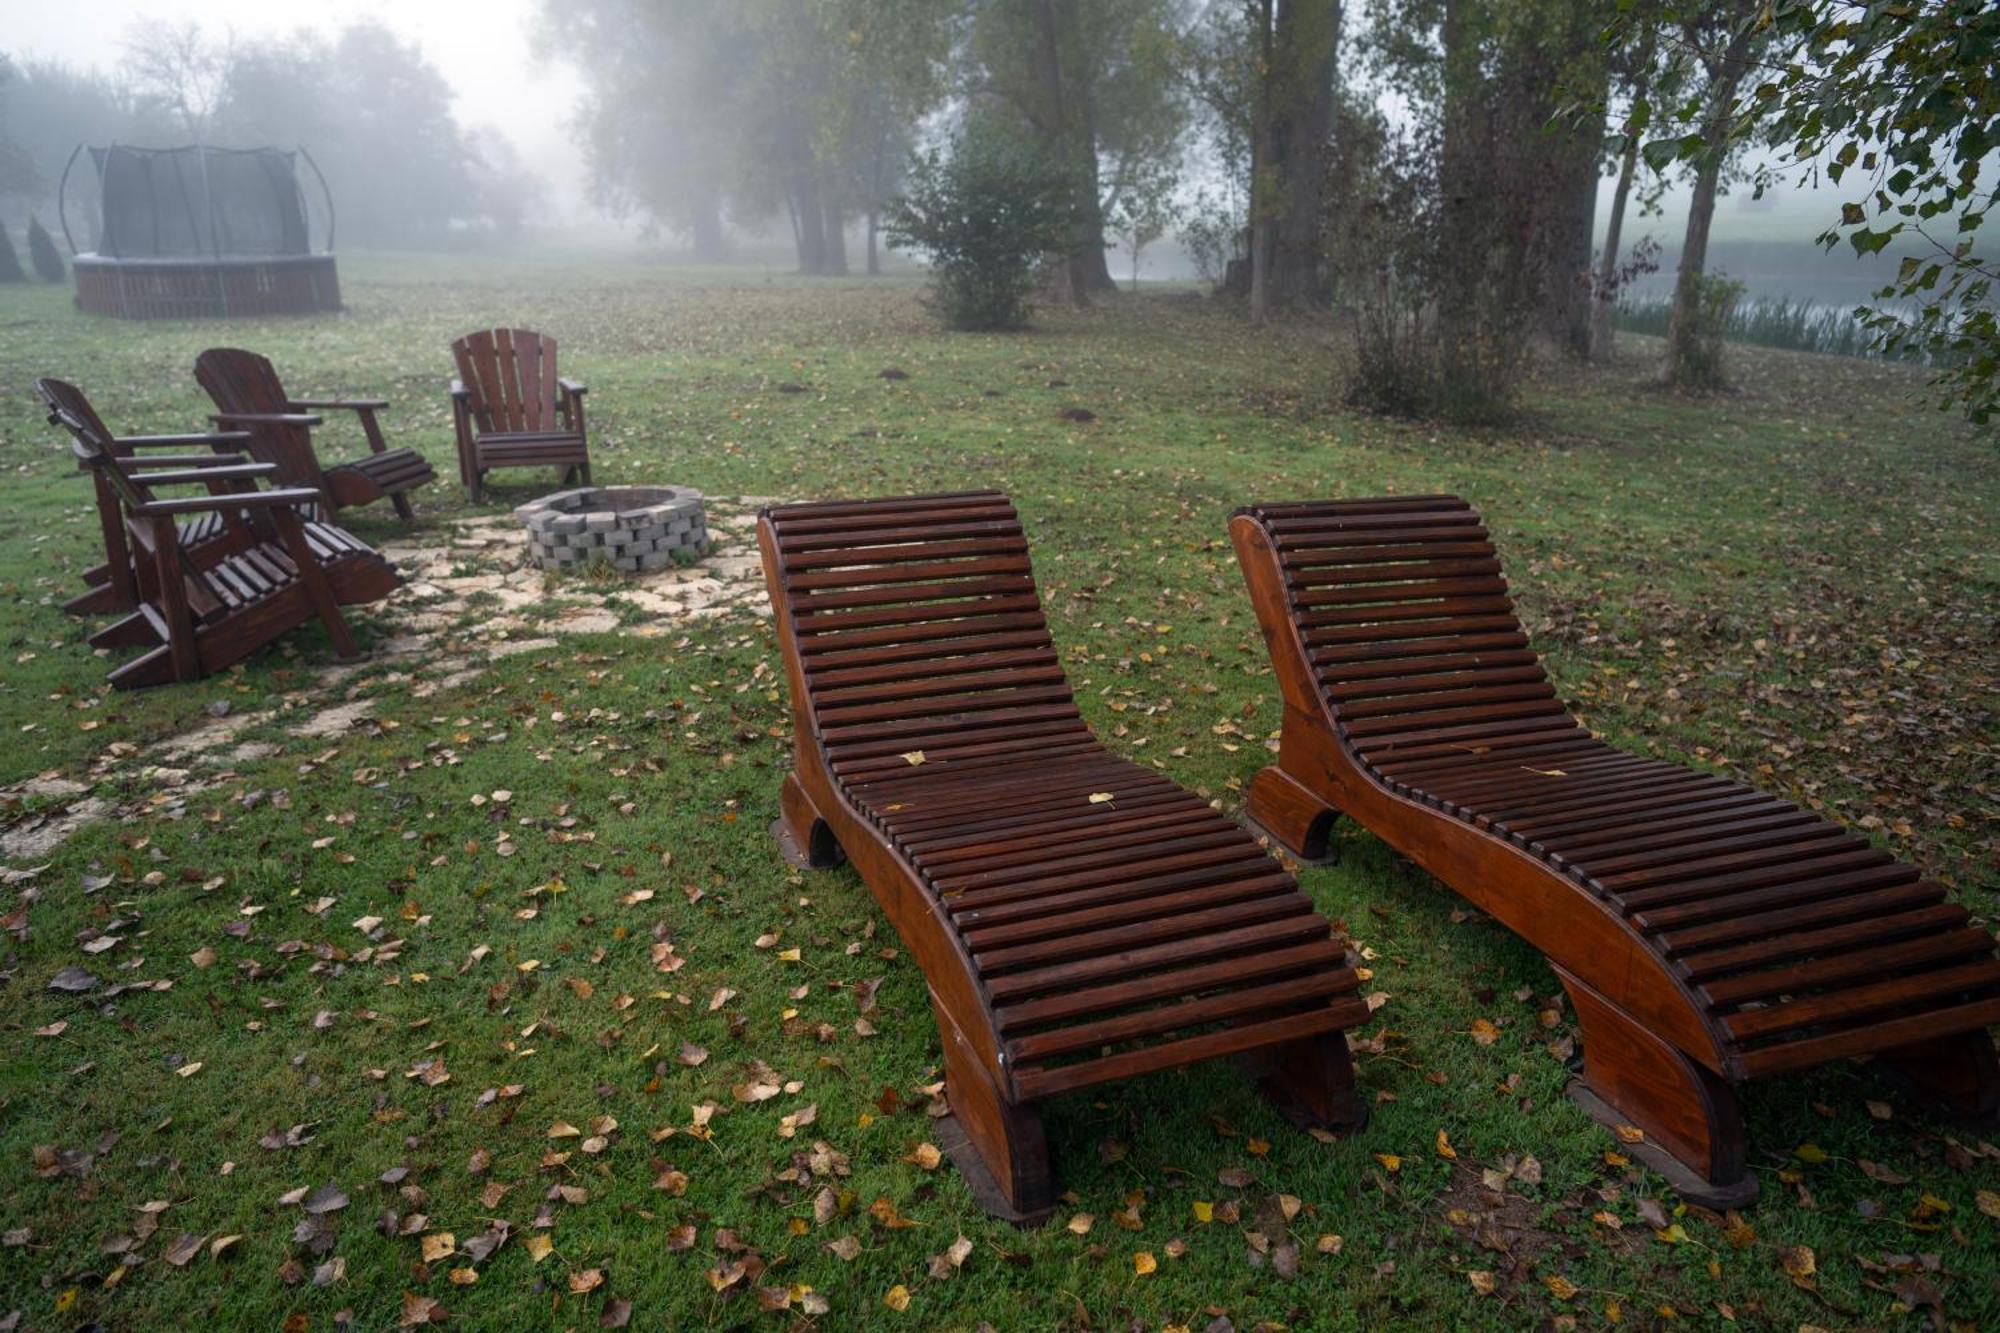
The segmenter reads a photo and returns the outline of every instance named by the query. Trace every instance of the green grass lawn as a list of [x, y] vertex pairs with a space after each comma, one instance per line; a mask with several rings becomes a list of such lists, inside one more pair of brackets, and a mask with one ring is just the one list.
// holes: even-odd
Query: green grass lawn
[[[769, 622], [742, 611], [656, 637], [574, 635], [437, 690], [471, 648], [319, 683], [331, 649], [316, 629], [203, 684], [118, 696], [61, 603], [97, 556], [90, 498], [29, 392], [38, 373], [77, 380], [119, 432], [188, 429], [208, 410], [189, 368], [215, 342], [267, 351], [295, 391], [386, 395], [392, 442], [422, 448], [441, 475], [418, 499], [423, 537], [470, 513], [453, 479], [446, 343], [477, 325], [527, 323], [561, 339], [565, 372], [588, 380], [599, 480], [682, 482], [716, 495], [802, 498], [1002, 486], [1023, 512], [1056, 638], [1087, 715], [1109, 745], [1236, 809], [1279, 721], [1275, 691], [1223, 524], [1247, 500], [1452, 490], [1483, 506], [1538, 644], [1579, 712], [1616, 743], [1759, 782], [1866, 831], [1990, 914], [1999, 885], [2000, 453], [1918, 402], [1921, 380], [1891, 365], [1740, 349], [1737, 393], [1693, 402], [1648, 389], [1655, 346], [1634, 338], [1613, 367], [1547, 371], [1512, 428], [1472, 434], [1342, 411], [1330, 334], [1311, 324], [1252, 338], [1234, 314], [1188, 294], [1124, 297], [1008, 337], [936, 333], [909, 279], [824, 282], [586, 258], [573, 263], [365, 256], [342, 261], [348, 313], [301, 322], [124, 324], [77, 315], [60, 289], [0, 289], [0, 636], [0, 823], [23, 824], [70, 800], [31, 779], [68, 778], [117, 811], [5, 877], [0, 1132], [0, 1328], [389, 1327], [433, 1299], [459, 1328], [525, 1328], [656, 1327], [1247, 1328], [2000, 1324], [2000, 1153], [1851, 1065], [1753, 1088], [1746, 1099], [1763, 1200], [1737, 1220], [1686, 1210], [1565, 1099], [1558, 984], [1541, 959], [1364, 833], [1345, 831], [1340, 865], [1303, 871], [1304, 889], [1367, 950], [1381, 1004], [1357, 1061], [1375, 1121], [1361, 1137], [1327, 1145], [1292, 1130], [1226, 1065], [1060, 1098], [1046, 1115], [1065, 1200], [1049, 1226], [1026, 1232], [984, 1220], [951, 1168], [925, 1169], [938, 1048], [921, 978], [853, 872], [791, 873], [766, 838], [789, 742]], [[223, 711], [279, 710], [259, 757], [182, 781], [150, 747]], [[293, 737], [285, 722], [352, 699], [374, 703], [369, 720], [330, 737]], [[548, 476], [501, 474], [492, 511], [548, 489]], [[371, 643], [399, 632], [393, 607], [355, 615]], [[379, 505], [350, 525], [370, 541], [399, 533]], [[87, 996], [49, 988], [78, 966], [100, 979]], [[327, 454], [360, 451], [359, 433], [328, 429]], [[855, 987], [881, 980], [864, 1025]]]

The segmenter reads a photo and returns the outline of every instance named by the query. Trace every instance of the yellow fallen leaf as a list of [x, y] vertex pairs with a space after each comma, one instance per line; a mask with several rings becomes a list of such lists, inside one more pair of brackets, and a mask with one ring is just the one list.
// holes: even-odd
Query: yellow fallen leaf
[[551, 1138], [559, 1138], [580, 1136], [581, 1130], [565, 1121], [559, 1120], [548, 1129], [547, 1136]]
[[[907, 1288], [900, 1283], [890, 1288], [883, 1298], [884, 1304], [893, 1310], [903, 1311], [908, 1308], [910, 1301], [910, 1294]], [[921, 756], [919, 752], [919, 761]]]
[[1828, 1154], [1815, 1143], [1808, 1142], [1800, 1145], [1795, 1151], [1795, 1156], [1801, 1161], [1815, 1165], [1824, 1163], [1829, 1160]]
[[1073, 1233], [1080, 1236], [1088, 1234], [1094, 1224], [1095, 1219], [1093, 1214], [1087, 1213], [1078, 1213], [1073, 1216], [1067, 1225], [1067, 1229]]
[[1088, 801], [1092, 804], [1100, 804], [1112, 802], [1115, 798], [1113, 793], [1107, 792], [1094, 792], [1089, 794]]
[[1136, 1275], [1143, 1276], [1151, 1274], [1157, 1270], [1157, 1261], [1150, 1251], [1139, 1251], [1134, 1256], [1134, 1267]]
[[2000, 1220], [2000, 1193], [1986, 1189], [1977, 1190], [1975, 1198], [1977, 1209], [1984, 1214]]
[[[901, 757], [911, 766], [921, 765], [926, 762], [924, 753], [921, 749], [902, 753]], [[907, 1305], [907, 1295], [905, 1291], [904, 1301]], [[902, 1291], [901, 1287], [894, 1290]]]
[[203, 1062], [198, 1061], [184, 1064], [176, 1068], [175, 1073], [182, 1078], [188, 1078], [199, 1072], [203, 1067]]
[[549, 1256], [553, 1249], [552, 1239], [545, 1234], [536, 1233], [527, 1237], [523, 1243], [525, 1249], [537, 1265]]
[[943, 1159], [941, 1151], [936, 1145], [923, 1141], [902, 1159], [918, 1166], [923, 1170], [930, 1171], [937, 1170]]
[[1441, 1128], [1436, 1131], [1436, 1151], [1440, 1157], [1451, 1160], [1456, 1160], [1458, 1155], [1450, 1142], [1446, 1131]]
[[1469, 1033], [1475, 1042], [1483, 1046], [1492, 1045], [1501, 1034], [1500, 1029], [1488, 1019], [1480, 1018], [1472, 1022]]
[[1316, 1241], [1315, 1248], [1318, 1253], [1332, 1255], [1340, 1253], [1344, 1246], [1344, 1237], [1335, 1233], [1323, 1233]]
[[801, 962], [801, 948], [793, 947], [778, 952], [775, 956], [779, 961], [788, 962]]
[[1212, 1223], [1214, 1214], [1214, 1204], [1209, 1201], [1197, 1200], [1192, 1203], [1193, 1217], [1197, 1223], [1204, 1224]]
[[478, 1271], [470, 1266], [451, 1269], [447, 1277], [453, 1285], [467, 1286], [477, 1283], [479, 1276]]
[[1544, 1278], [1544, 1285], [1554, 1298], [1565, 1301], [1570, 1300], [1578, 1294], [1579, 1288], [1562, 1275], [1549, 1275]]
[[422, 1257], [425, 1263], [433, 1263], [453, 1253], [456, 1249], [455, 1236], [449, 1232], [432, 1232], [423, 1237], [420, 1244]]
[[1466, 1275], [1474, 1290], [1481, 1295], [1491, 1295], [1497, 1287], [1497, 1279], [1494, 1272], [1487, 1270], [1470, 1270]]
[[1392, 1173], [1400, 1171], [1401, 1159], [1397, 1154], [1377, 1153], [1372, 1155], [1384, 1169]]

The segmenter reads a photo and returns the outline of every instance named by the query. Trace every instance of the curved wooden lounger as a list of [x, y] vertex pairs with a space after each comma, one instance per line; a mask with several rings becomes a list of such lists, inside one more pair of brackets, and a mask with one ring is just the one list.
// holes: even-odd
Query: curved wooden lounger
[[943, 1044], [947, 1089], [957, 1126], [947, 1146], [985, 1208], [1018, 1221], [1045, 1217], [1056, 1197], [1035, 1101], [1060, 1093], [1224, 1055], [1259, 1054], [1266, 1094], [1313, 1123], [1354, 1128], [1364, 1122], [1342, 1031], [1368, 1018], [1346, 950], [1285, 870], [1239, 828], [1168, 779], [1104, 751], [1079, 715], [1040, 609], [1021, 524], [1004, 494], [979, 492], [866, 501], [786, 505], [761, 511], [758, 535], [794, 707], [795, 769], [784, 779], [778, 841], [796, 865], [827, 866], [851, 858], [924, 972]]
[[1695, 1201], [1736, 1204], [1755, 1196], [1733, 1084], [1864, 1054], [1877, 1055], [1963, 1112], [1989, 1116], [2000, 1104], [2000, 1072], [1986, 1026], [2000, 1020], [2000, 964], [1991, 939], [1934, 883], [1831, 822], [1742, 784], [1620, 751], [1592, 737], [1560, 703], [1512, 610], [1492, 544], [1476, 512], [1453, 496], [1260, 505], [1237, 512], [1230, 529], [1285, 700], [1280, 762], [1259, 772], [1249, 789], [1249, 817], [1300, 857], [1323, 857], [1332, 820], [1345, 812], [1546, 953], [1570, 996], [1584, 1037], [1584, 1072], [1571, 1093], [1601, 1120], [1644, 1130], [1640, 1155]]

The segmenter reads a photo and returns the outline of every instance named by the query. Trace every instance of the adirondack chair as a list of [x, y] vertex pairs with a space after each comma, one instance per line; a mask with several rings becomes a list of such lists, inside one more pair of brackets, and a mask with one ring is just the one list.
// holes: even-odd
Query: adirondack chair
[[943, 1048], [946, 1091], [955, 1121], [939, 1134], [983, 1208], [1021, 1222], [1045, 1217], [1056, 1198], [1038, 1100], [1230, 1054], [1251, 1057], [1266, 1096], [1306, 1123], [1355, 1128], [1364, 1122], [1343, 1033], [1369, 1017], [1345, 948], [1286, 872], [1241, 829], [1165, 777], [1106, 752], [1080, 717], [1042, 615], [1020, 522], [1005, 495], [990, 491], [868, 501], [797, 504], [763, 509], [758, 534], [793, 705], [795, 752], [773, 831], [788, 860], [813, 868], [851, 859], [924, 971]]
[[[237, 348], [211, 348], [197, 356], [194, 375], [219, 409], [210, 419], [225, 428], [249, 430], [251, 454], [275, 465], [284, 485], [317, 489], [328, 518], [345, 508], [363, 505], [388, 497], [399, 516], [408, 521], [414, 516], [406, 493], [436, 478], [435, 468], [420, 454], [410, 448], [388, 448], [375, 414], [389, 405], [382, 399], [294, 398], [287, 394], [271, 362], [261, 354]], [[313, 444], [311, 430], [324, 423], [320, 411], [351, 410], [358, 419], [372, 452], [361, 458], [323, 468]]]
[[[231, 447], [246, 444], [248, 432], [236, 431], [117, 437], [109, 431], [85, 396], [73, 386], [53, 379], [39, 382], [51, 406], [77, 421], [113, 454], [130, 458], [147, 449], [206, 449], [210, 452], [192, 456], [154, 455], [152, 465], [189, 467], [217, 458], [229, 463], [249, 461]], [[106, 561], [84, 571], [85, 590], [63, 603], [63, 610], [72, 615], [94, 615], [135, 609], [139, 602], [136, 579], [117, 493], [100, 469], [84, 465], [83, 470], [93, 478], [98, 518], [105, 544]], [[226, 533], [222, 514], [212, 512], [195, 515], [181, 526], [180, 543], [191, 559], [200, 562]]]
[[475, 503], [482, 499], [485, 473], [494, 468], [555, 465], [564, 469], [564, 483], [590, 484], [583, 383], [557, 376], [556, 339], [525, 329], [498, 329], [468, 334], [451, 345], [459, 376], [450, 384], [462, 480]]
[[1959, 1111], [1990, 1118], [2000, 1106], [2000, 1068], [1986, 1026], [2000, 1020], [2000, 967], [1991, 938], [1938, 885], [1834, 823], [1735, 781], [1624, 753], [1593, 737], [1560, 703], [1513, 612], [1492, 543], [1476, 512], [1454, 496], [1257, 505], [1237, 512], [1230, 528], [1285, 702], [1279, 762], [1255, 775], [1247, 799], [1249, 817], [1300, 858], [1323, 855], [1332, 822], [1344, 812], [1545, 953], [1569, 995], [1582, 1035], [1583, 1069], [1571, 1095], [1603, 1123], [1643, 1130], [1643, 1142], [1621, 1148], [1660, 1170], [1687, 1198], [1722, 1208], [1755, 1197], [1736, 1085], [1853, 1056], [1872, 1056]]
[[[101, 477], [118, 500], [122, 532], [138, 600], [135, 611], [91, 637], [97, 647], [142, 646], [148, 650], [109, 674], [115, 688], [133, 688], [198, 679], [226, 668], [300, 624], [316, 618], [324, 623], [342, 659], [354, 657], [358, 649], [339, 607], [379, 600], [399, 583], [395, 571], [381, 557], [341, 529], [305, 519], [319, 494], [306, 488], [257, 489], [256, 482], [276, 475], [276, 465], [209, 453], [149, 460], [119, 453], [97, 424], [69, 410], [79, 394], [65, 382], [43, 378], [36, 384], [54, 423], [70, 431], [78, 460]], [[179, 516], [216, 515], [222, 530], [195, 556], [184, 543]], [[202, 495], [162, 497], [161, 487], [203, 486]]]

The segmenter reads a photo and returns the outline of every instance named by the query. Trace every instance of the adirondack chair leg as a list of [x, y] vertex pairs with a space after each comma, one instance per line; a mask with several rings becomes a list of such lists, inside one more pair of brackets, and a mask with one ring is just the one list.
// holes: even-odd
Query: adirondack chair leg
[[407, 522], [415, 521], [413, 509], [406, 495], [401, 492], [391, 493], [389, 498], [398, 516]]
[[1260, 1092], [1287, 1120], [1302, 1129], [1317, 1128], [1343, 1133], [1359, 1132], [1369, 1121], [1369, 1107], [1356, 1093], [1352, 1061], [1344, 1033], [1332, 1032], [1294, 1040], [1244, 1054], [1239, 1060], [1255, 1077]]
[[1974, 1121], [1991, 1122], [2000, 1118], [2000, 1060], [1991, 1037], [1983, 1030], [1940, 1038], [1886, 1052], [1880, 1057], [1899, 1080], [1912, 1086], [1919, 1094], [1955, 1115]]
[[316, 614], [326, 628], [335, 646], [337, 659], [350, 662], [360, 656], [359, 648], [341, 612], [337, 600], [324, 571], [316, 561], [296, 516], [287, 513], [278, 518], [280, 534], [298, 572], [298, 578]]
[[980, 1066], [971, 1046], [943, 1003], [932, 993], [932, 1005], [944, 1050], [945, 1090], [952, 1114], [935, 1122], [941, 1147], [948, 1153], [978, 1203], [988, 1214], [1024, 1226], [1038, 1225], [1053, 1212], [1056, 1190], [1040, 1115], [1034, 1108], [1008, 1101]]
[[[1746, 1132], [1733, 1087], [1662, 1040], [1587, 985], [1558, 967], [1557, 973], [1567, 991], [1582, 1032], [1584, 1069], [1568, 1088], [1569, 1097], [1601, 1123], [1621, 1134], [1619, 1151], [1641, 1161], [1661, 1175], [1688, 1201], [1718, 1209], [1746, 1206], [1758, 1195], [1758, 1180], [1745, 1166]], [[1629, 1130], [1635, 1127], [1645, 1135], [1638, 1142], [1629, 1141]]]
[[788, 772], [783, 781], [780, 794], [781, 816], [771, 824], [771, 832], [785, 860], [797, 869], [822, 869], [839, 865], [846, 857], [827, 822], [821, 817], [795, 775]]
[[112, 622], [88, 636], [88, 642], [94, 648], [115, 648], [142, 645], [157, 645], [160, 641], [151, 624], [142, 613], [135, 612]]
[[1313, 864], [1331, 864], [1339, 859], [1331, 847], [1330, 831], [1341, 812], [1288, 774], [1276, 764], [1260, 770], [1250, 782], [1244, 817], [1254, 832], [1266, 835], [1297, 861]]

